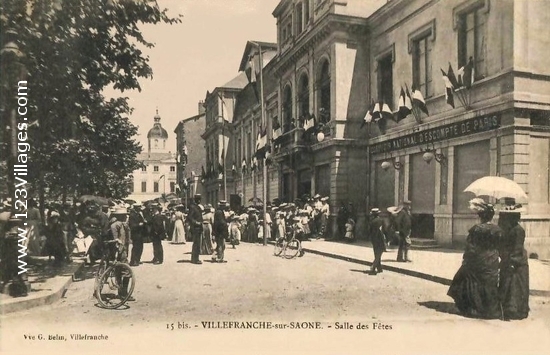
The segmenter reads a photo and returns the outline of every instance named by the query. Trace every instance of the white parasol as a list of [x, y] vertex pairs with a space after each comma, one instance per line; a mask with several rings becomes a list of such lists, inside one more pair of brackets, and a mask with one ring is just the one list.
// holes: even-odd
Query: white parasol
[[471, 192], [478, 196], [489, 196], [497, 199], [506, 198], [512, 198], [516, 200], [516, 202], [527, 202], [528, 198], [526, 194], [521, 187], [521, 186], [514, 181], [503, 177], [493, 176], [487, 176], [479, 179], [470, 184], [463, 192]]

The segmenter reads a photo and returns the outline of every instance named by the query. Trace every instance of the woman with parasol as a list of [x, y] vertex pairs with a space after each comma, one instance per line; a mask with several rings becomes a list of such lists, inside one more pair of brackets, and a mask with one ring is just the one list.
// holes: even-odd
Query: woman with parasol
[[490, 319], [500, 318], [501, 314], [500, 305], [498, 297], [499, 257], [498, 247], [502, 232], [499, 226], [491, 223], [495, 212], [492, 204], [486, 203], [482, 198], [474, 198], [470, 203], [470, 209], [477, 212], [480, 222], [472, 227], [469, 231], [466, 242], [466, 247], [463, 257], [463, 262], [453, 279], [447, 294], [453, 298], [459, 311], [466, 316]]

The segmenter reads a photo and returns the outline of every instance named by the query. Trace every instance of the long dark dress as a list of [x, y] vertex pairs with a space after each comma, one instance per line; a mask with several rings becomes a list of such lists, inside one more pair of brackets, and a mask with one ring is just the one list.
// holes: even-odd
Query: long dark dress
[[498, 296], [499, 260], [499, 254], [498, 250], [499, 240], [502, 234], [501, 230], [498, 226], [491, 223], [484, 223], [473, 226], [469, 231], [466, 248], [463, 257], [462, 265], [457, 272], [448, 291], [448, 295], [453, 298], [457, 307], [462, 314], [488, 319], [501, 318], [500, 304]]
[[527, 253], [524, 248], [525, 232], [523, 228], [517, 224], [503, 235], [499, 248], [501, 260], [500, 267], [500, 277], [499, 292], [505, 319], [523, 319], [528, 317], [529, 309], [529, 270]]

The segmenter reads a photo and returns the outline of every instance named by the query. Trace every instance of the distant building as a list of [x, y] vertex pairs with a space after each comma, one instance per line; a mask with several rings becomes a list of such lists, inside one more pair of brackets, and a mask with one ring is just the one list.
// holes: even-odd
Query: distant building
[[154, 120], [154, 124], [147, 134], [147, 151], [138, 155], [138, 160], [144, 163], [144, 168], [133, 171], [133, 183], [131, 187], [131, 192], [128, 198], [139, 201], [151, 200], [159, 197], [163, 194], [176, 193], [176, 155], [167, 149], [168, 133], [162, 126], [160, 122], [161, 118], [157, 111]]
[[180, 121], [173, 132], [176, 134], [177, 167], [176, 169], [177, 173], [178, 195], [185, 200], [195, 194], [204, 194], [204, 190], [201, 178], [202, 171], [201, 170], [204, 165], [204, 160], [206, 155], [205, 144], [201, 136], [204, 131], [205, 125], [205, 116], [204, 101], [198, 102], [198, 114]]

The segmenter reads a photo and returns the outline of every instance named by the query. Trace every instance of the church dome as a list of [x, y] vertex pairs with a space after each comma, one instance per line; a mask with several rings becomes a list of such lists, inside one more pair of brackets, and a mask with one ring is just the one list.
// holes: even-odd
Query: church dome
[[161, 117], [159, 115], [157, 109], [157, 112], [154, 118], [155, 123], [148, 133], [147, 136], [148, 139], [168, 139], [168, 134], [166, 130], [162, 127], [160, 121]]

